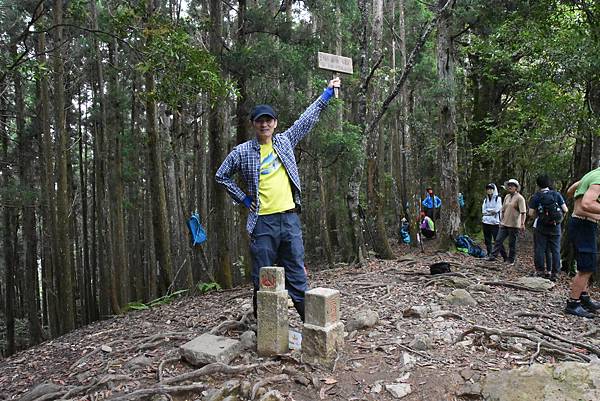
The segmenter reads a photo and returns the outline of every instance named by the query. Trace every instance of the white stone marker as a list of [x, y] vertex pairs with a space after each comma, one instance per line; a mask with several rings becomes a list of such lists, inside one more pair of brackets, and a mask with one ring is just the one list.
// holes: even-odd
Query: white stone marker
[[344, 331], [344, 327], [343, 323], [339, 321], [340, 313], [340, 294], [338, 290], [323, 288], [316, 288], [305, 293], [305, 308], [306, 314], [305, 323], [303, 327], [302, 346], [302, 357], [305, 362], [316, 364], [320, 364], [329, 368], [333, 367], [337, 354], [343, 347], [344, 342], [343, 337]]
[[259, 275], [259, 282], [260, 286], [257, 295], [257, 353], [262, 356], [268, 356], [280, 354], [288, 352], [289, 331], [288, 317], [287, 290], [285, 290], [285, 272], [283, 267], [261, 267]]

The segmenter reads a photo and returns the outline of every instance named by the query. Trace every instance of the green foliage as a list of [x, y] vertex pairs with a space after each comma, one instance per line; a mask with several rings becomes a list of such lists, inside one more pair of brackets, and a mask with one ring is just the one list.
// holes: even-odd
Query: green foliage
[[222, 289], [222, 288], [218, 283], [214, 282], [207, 283], [201, 282], [199, 282], [196, 286], [196, 287], [200, 293], [206, 293], [212, 291], [217, 291]]
[[156, 75], [157, 80], [156, 93], [152, 94], [156, 99], [164, 102], [174, 107], [184, 103], [194, 101], [202, 91], [206, 91], [216, 96], [223, 96], [232, 89], [231, 85], [225, 83], [219, 76], [219, 68], [213, 56], [208, 52], [199, 48], [192, 43], [190, 35], [181, 28], [157, 18], [143, 31], [148, 40], [145, 50], [145, 59], [136, 65], [136, 70], [141, 73], [151, 72]]
[[190, 291], [187, 289], [182, 289], [176, 291], [172, 293], [169, 293], [163, 296], [153, 300], [146, 304], [140, 301], [136, 301], [128, 303], [125, 308], [125, 311], [132, 310], [145, 310], [164, 305], [168, 304], [180, 296]]

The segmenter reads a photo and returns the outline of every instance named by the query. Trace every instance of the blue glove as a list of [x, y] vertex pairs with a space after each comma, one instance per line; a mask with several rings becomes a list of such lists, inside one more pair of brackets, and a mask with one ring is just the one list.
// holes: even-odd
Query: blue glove
[[322, 95], [321, 94], [321, 99], [326, 102], [328, 102], [330, 98], [334, 95], [334, 90], [333, 88], [327, 87], [324, 91]]
[[253, 200], [250, 196], [246, 196], [242, 202], [245, 206], [245, 207], [249, 209], [253, 201]]

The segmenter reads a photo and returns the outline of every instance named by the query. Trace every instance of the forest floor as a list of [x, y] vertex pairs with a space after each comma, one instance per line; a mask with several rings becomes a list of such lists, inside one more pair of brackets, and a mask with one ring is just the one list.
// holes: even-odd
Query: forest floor
[[[224, 383], [236, 379], [249, 383], [255, 394], [276, 388], [286, 400], [394, 400], [386, 385], [409, 383], [412, 391], [403, 400], [445, 400], [482, 399], [464, 390], [488, 373], [530, 364], [568, 360], [590, 360], [587, 348], [600, 344], [596, 321], [565, 315], [563, 311], [570, 279], [562, 275], [552, 290], [535, 292], [515, 284], [515, 279], [532, 274], [531, 242], [526, 241], [521, 245], [517, 266], [485, 261], [459, 253], [437, 253], [434, 242], [425, 243], [425, 252], [398, 245], [396, 260], [371, 259], [366, 268], [359, 269], [343, 266], [309, 273], [311, 287], [337, 288], [342, 294], [341, 317], [346, 324], [361, 310], [370, 309], [378, 313], [379, 321], [375, 326], [347, 334], [344, 347], [332, 371], [302, 363], [297, 351], [275, 358], [260, 358], [252, 351], [244, 352], [230, 364], [239, 368], [226, 370], [221, 367], [198, 370], [179, 359], [178, 346], [226, 322], [213, 332], [235, 338], [254, 325], [248, 318], [251, 307], [251, 291], [249, 286], [182, 298], [151, 310], [133, 312], [89, 325], [0, 361], [0, 400], [103, 399], [132, 399], [163, 391], [171, 392], [175, 386], [189, 390], [176, 395], [152, 399], [208, 399], [207, 391], [224, 388]], [[447, 303], [445, 297], [456, 288], [465, 286], [477, 302], [476, 306], [460, 306]], [[429, 275], [429, 265], [440, 261], [450, 262], [453, 273], [437, 276]], [[42, 382], [56, 385], [36, 395], [21, 397]], [[290, 307], [290, 327], [301, 332], [296, 312]], [[560, 345], [562, 351], [528, 340], [528, 336]], [[169, 379], [193, 371], [194, 380]], [[118, 398], [126, 393], [142, 390], [128, 397]]]

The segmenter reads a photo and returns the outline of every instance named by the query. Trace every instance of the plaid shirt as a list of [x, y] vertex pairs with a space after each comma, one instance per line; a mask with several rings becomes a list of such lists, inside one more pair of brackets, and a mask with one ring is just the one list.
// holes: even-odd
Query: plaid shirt
[[[257, 212], [249, 212], [246, 228], [251, 235], [258, 219], [258, 210], [260, 210], [259, 187], [260, 157], [260, 146], [256, 138], [236, 146], [231, 151], [217, 171], [216, 176], [217, 183], [222, 184], [236, 203], [242, 203], [246, 195], [233, 180], [232, 176], [239, 171], [246, 185], [249, 196], [256, 200]], [[294, 152], [294, 148], [310, 131], [318, 120], [321, 112], [327, 105], [327, 101], [322, 96], [312, 103], [292, 126], [284, 132], [273, 136], [272, 141], [274, 149], [277, 153], [286, 171], [291, 182], [294, 201], [299, 206], [301, 202], [301, 184]]]

